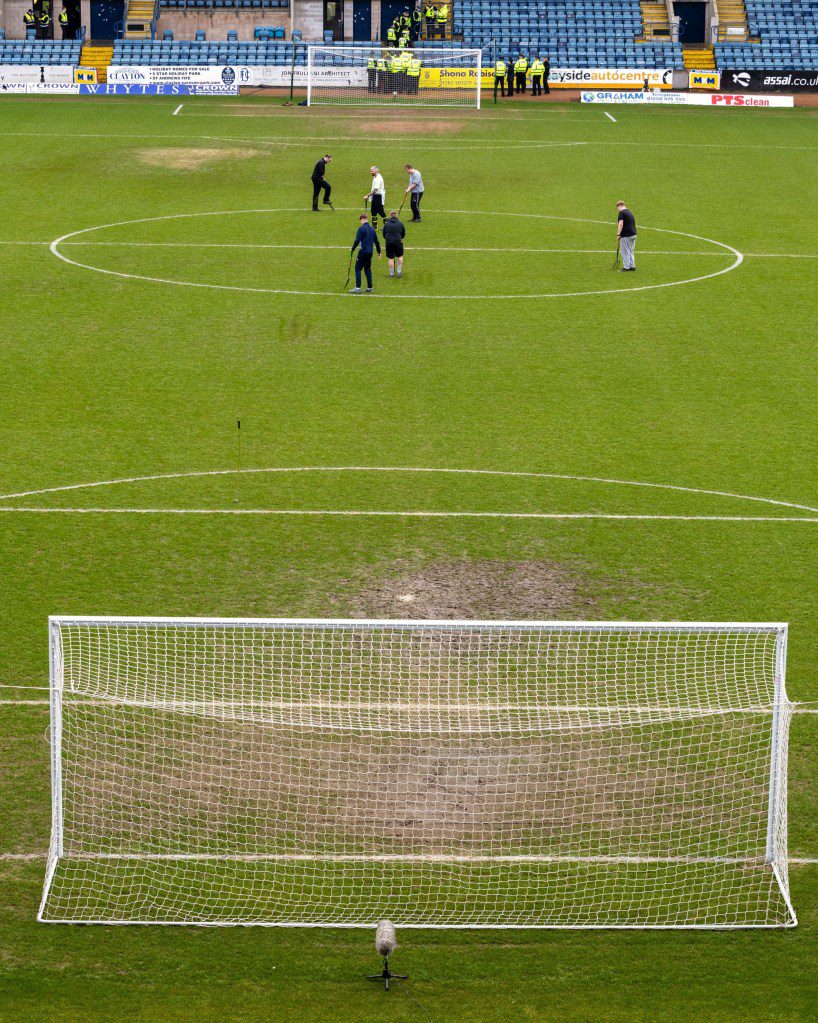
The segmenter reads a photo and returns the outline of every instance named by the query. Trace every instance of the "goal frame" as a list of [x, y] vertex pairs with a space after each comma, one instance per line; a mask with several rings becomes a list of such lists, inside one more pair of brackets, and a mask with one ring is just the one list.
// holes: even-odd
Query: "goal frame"
[[[173, 626], [265, 627], [328, 628], [360, 627], [402, 629], [437, 628], [444, 630], [475, 628], [544, 629], [559, 632], [605, 631], [672, 632], [712, 631], [751, 632], [776, 632], [774, 695], [772, 709], [767, 818], [766, 857], [789, 914], [785, 923], [532, 923], [401, 923], [405, 928], [515, 930], [716, 930], [783, 929], [798, 926], [787, 882], [782, 878], [775, 852], [775, 836], [783, 821], [786, 830], [786, 805], [780, 798], [781, 788], [787, 789], [779, 753], [781, 711], [792, 705], [787, 697], [785, 683], [788, 622], [673, 622], [453, 619], [275, 618], [227, 618], [205, 617], [54, 615], [48, 619], [49, 645], [51, 815], [52, 823], [44, 888], [37, 915], [38, 923], [93, 923], [114, 926], [292, 927], [369, 928], [369, 923], [279, 921], [95, 920], [56, 919], [44, 915], [51, 885], [63, 851], [63, 675], [61, 627], [71, 624]], [[163, 856], [176, 860], [197, 859], [195, 853]], [[207, 853], [200, 858], [217, 860], [230, 857]], [[125, 858], [142, 859], [136, 854]]]
[[[316, 104], [313, 100], [313, 72], [316, 66], [313, 60], [314, 52], [320, 50], [337, 54], [345, 49], [354, 51], [356, 55], [365, 56], [365, 47], [357, 47], [340, 45], [328, 46], [316, 43], [307, 46], [307, 90], [306, 99], [307, 107], [318, 105], [339, 106], [351, 105], [389, 107], [389, 103], [373, 103], [347, 104], [340, 102], [333, 104]], [[431, 48], [422, 46], [415, 47], [420, 52], [426, 52], [436, 56], [455, 55], [461, 59], [473, 55], [476, 62], [476, 102], [474, 106], [477, 110], [481, 110], [482, 62], [482, 49], [478, 48], [455, 49], [451, 47]], [[448, 104], [431, 100], [427, 102], [407, 102], [403, 99], [399, 104], [395, 104], [395, 108], [423, 108], [472, 109], [473, 104]], [[379, 52], [390, 48], [381, 43], [377, 43]]]

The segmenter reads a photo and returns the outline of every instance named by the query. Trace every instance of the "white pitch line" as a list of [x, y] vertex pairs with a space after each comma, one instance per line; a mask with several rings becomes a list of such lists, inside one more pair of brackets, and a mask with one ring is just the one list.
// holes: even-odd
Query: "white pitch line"
[[607, 118], [614, 123], [618, 123], [616, 119], [609, 113], [606, 111], [604, 113]]
[[[223, 243], [215, 242], [137, 241], [101, 241], [85, 240], [63, 243], [63, 247], [98, 246], [118, 248], [123, 247], [221, 249], [239, 249], [327, 250], [349, 251], [349, 245], [319, 245], [292, 243], [232, 242]], [[515, 253], [610, 254], [610, 247], [602, 249], [559, 248], [427, 246], [406, 245], [407, 250], [417, 252]], [[732, 258], [732, 253], [727, 251], [655, 250], [639, 249], [639, 255], [710, 256], [720, 258]]]
[[[418, 859], [447, 862], [453, 860], [500, 862], [511, 862], [522, 860], [529, 862], [540, 862], [661, 863], [703, 862], [708, 863], [746, 863], [744, 859], [669, 857], [575, 857], [537, 856], [458, 857], [406, 856], [383, 854], [374, 856], [334, 855], [323, 856], [294, 854], [264, 855], [174, 854], [105, 854], [97, 856], [89, 854], [79, 858], [87, 859], [200, 860], [249, 861], [286, 860], [291, 861], [323, 859], [331, 861], [340, 860], [345, 861], [358, 860], [386, 862]], [[39, 852], [9, 853], [0, 853], [0, 861], [35, 861], [47, 859], [47, 849]], [[788, 863], [796, 865], [818, 865], [818, 857], [788, 857]]]
[[573, 474], [538, 472], [534, 471], [441, 467], [393, 466], [324, 466], [263, 467], [238, 469], [216, 469], [142, 475], [71, 484], [0, 494], [0, 501], [15, 500], [48, 494], [136, 483], [238, 475], [249, 475], [319, 473], [401, 473], [425, 475], [480, 476], [565, 481], [661, 490], [757, 503], [807, 512], [818, 516], [818, 508], [806, 504], [721, 490], [680, 485]]
[[177, 116], [183, 108], [184, 104], [180, 103], [174, 111], [172, 115], [173, 116]]
[[[350, 299], [348, 294], [336, 291], [323, 291], [198, 282], [123, 272], [80, 262], [60, 251], [60, 245], [81, 235], [118, 227], [127, 227], [138, 224], [207, 217], [243, 215], [265, 213], [303, 212], [303, 208], [260, 208], [256, 209], [212, 211], [155, 216], [97, 225], [69, 232], [55, 239], [49, 247], [55, 257], [72, 266], [122, 279], [201, 289], [258, 294], [307, 296]], [[715, 246], [732, 254], [735, 260], [726, 267], [690, 278], [642, 285], [570, 292], [499, 294], [438, 294], [389, 292], [379, 295], [380, 299], [445, 301], [490, 300], [539, 300], [555, 298], [571, 298], [613, 294], [618, 295], [655, 290], [701, 282], [726, 274], [738, 268], [743, 263], [744, 255], [731, 245], [691, 233], [670, 229], [643, 226], [642, 230], [689, 238]], [[450, 210], [438, 210], [443, 214], [521, 217], [519, 218], [598, 224], [610, 229], [610, 220], [508, 211]], [[345, 211], [350, 208], [337, 208]]]
[[[63, 241], [62, 247], [96, 246], [101, 247], [171, 247], [205, 249], [211, 248], [246, 249], [348, 250], [348, 245], [313, 245], [289, 243], [233, 242], [218, 243], [214, 242], [124, 241], [85, 241]], [[459, 247], [406, 245], [409, 251], [452, 252], [490, 252], [560, 254], [609, 254], [611, 249], [549, 248]], [[672, 255], [729, 258], [733, 253], [708, 250], [652, 250], [640, 248], [639, 255]], [[777, 258], [798, 259], [818, 259], [818, 253], [743, 252], [744, 258], [773, 259]], [[17, 246], [50, 247], [52, 241], [0, 240], [0, 246]]]
[[0, 512], [30, 514], [102, 514], [131, 515], [222, 515], [245, 516], [366, 517], [525, 519], [542, 520], [584, 520], [722, 522], [727, 523], [751, 522], [768, 523], [818, 523], [818, 517], [796, 516], [752, 516], [603, 513], [559, 513], [483, 511], [325, 509], [251, 509], [231, 508], [227, 509], [106, 507], [68, 507], [0, 506]]

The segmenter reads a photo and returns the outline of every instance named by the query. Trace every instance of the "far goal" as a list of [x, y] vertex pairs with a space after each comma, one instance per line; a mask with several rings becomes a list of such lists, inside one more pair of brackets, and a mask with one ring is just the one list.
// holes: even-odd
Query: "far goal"
[[411, 106], [480, 108], [483, 51], [479, 49], [463, 49], [428, 47], [400, 50], [337, 45], [333, 46], [309, 46], [308, 51], [307, 76], [307, 105]]
[[52, 834], [39, 920], [53, 923], [370, 926], [385, 917], [402, 926], [444, 927], [677, 928], [786, 927], [796, 923], [789, 895], [787, 852], [787, 747], [791, 706], [785, 693], [786, 626], [765, 624], [82, 618], [51, 619]]

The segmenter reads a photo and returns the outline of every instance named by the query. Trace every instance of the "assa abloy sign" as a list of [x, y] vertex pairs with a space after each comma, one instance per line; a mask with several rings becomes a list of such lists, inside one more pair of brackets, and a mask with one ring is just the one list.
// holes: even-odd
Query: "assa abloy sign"
[[818, 92], [818, 70], [766, 71], [753, 71], [728, 69], [721, 71], [721, 87], [732, 92]]

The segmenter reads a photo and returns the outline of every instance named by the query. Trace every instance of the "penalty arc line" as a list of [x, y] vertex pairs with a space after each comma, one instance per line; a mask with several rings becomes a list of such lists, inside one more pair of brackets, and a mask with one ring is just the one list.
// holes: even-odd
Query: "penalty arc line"
[[430, 475], [476, 476], [554, 480], [651, 489], [753, 502], [807, 512], [818, 516], [818, 508], [806, 504], [721, 490], [671, 484], [584, 475], [515, 470], [438, 467], [386, 466], [311, 466], [230, 468], [153, 474], [71, 484], [0, 494], [0, 501], [10, 501], [48, 494], [145, 482], [238, 475], [290, 474], [303, 473], [400, 473]]

